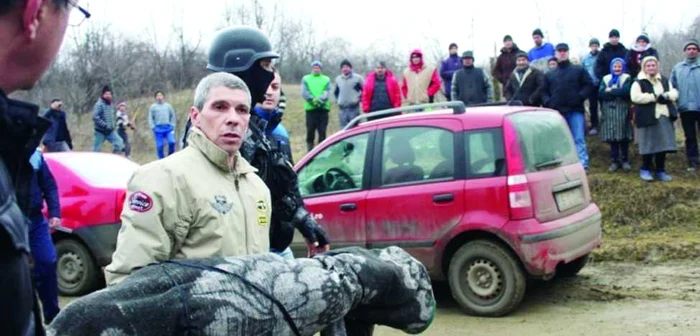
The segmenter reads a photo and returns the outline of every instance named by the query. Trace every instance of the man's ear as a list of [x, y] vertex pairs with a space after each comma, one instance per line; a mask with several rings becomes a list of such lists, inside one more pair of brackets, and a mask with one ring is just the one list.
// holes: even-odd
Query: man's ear
[[40, 19], [44, 14], [46, 9], [43, 5], [43, 0], [27, 0], [26, 3], [23, 14], [23, 30], [24, 36], [28, 39], [32, 41], [36, 38], [37, 33], [40, 23]]
[[200, 112], [196, 107], [192, 106], [191, 106], [189, 114], [189, 116], [192, 122], [192, 125], [198, 127], [198, 119]]

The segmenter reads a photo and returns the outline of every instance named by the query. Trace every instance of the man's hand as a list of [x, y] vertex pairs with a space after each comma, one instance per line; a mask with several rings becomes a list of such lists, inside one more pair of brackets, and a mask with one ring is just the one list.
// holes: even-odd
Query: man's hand
[[612, 88], [609, 88], [609, 87], [605, 89], [605, 92], [611, 92], [612, 90]]
[[309, 242], [309, 241], [305, 239], [307, 246], [307, 258], [310, 258], [318, 254], [321, 254], [330, 250], [330, 246], [329, 244], [323, 245], [325, 246], [319, 247], [319, 242]]
[[49, 219], [49, 227], [53, 229], [54, 228], [61, 226], [61, 219], [56, 217]]

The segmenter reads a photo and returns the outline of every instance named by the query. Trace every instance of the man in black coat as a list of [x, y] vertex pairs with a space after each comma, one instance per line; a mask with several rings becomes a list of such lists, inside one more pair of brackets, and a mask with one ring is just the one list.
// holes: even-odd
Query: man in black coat
[[596, 62], [595, 73], [598, 79], [602, 81], [602, 78], [610, 73], [610, 64], [614, 58], [620, 58], [625, 59], [627, 53], [627, 49], [623, 44], [619, 42], [620, 38], [620, 32], [616, 29], [612, 29], [609, 34], [609, 42], [605, 44], [599, 54]]
[[561, 43], [556, 46], [556, 55], [558, 63], [557, 67], [546, 74], [544, 83], [543, 94], [543, 100], [544, 106], [557, 110], [565, 117], [569, 126], [574, 139], [579, 159], [586, 170], [588, 170], [588, 156], [585, 139], [585, 124], [584, 101], [589, 97], [590, 93], [594, 88], [588, 72], [582, 67], [571, 63], [569, 59], [569, 47], [566, 43]]
[[538, 69], [530, 67], [527, 53], [521, 51], [517, 55], [516, 61], [517, 67], [511, 74], [505, 85], [504, 90], [505, 98], [509, 101], [520, 101], [526, 106], [541, 106], [541, 93], [544, 83], [544, 74]]
[[59, 99], [52, 99], [50, 107], [44, 114], [44, 118], [45, 118], [51, 121], [51, 126], [44, 136], [43, 142], [48, 152], [63, 152], [72, 150], [73, 147], [70, 132], [67, 126], [66, 117], [66, 113], [63, 109], [63, 102]]
[[51, 64], [62, 42], [70, 15], [70, 9], [76, 2], [65, 0], [40, 1], [34, 0], [11, 0], [0, 2], [0, 75], [0, 285], [0, 328], [2, 335], [44, 335], [37, 303], [33, 292], [28, 259], [30, 251], [28, 237], [28, 223], [23, 213], [27, 212], [30, 202], [30, 183], [34, 172], [29, 160], [49, 125], [48, 121], [38, 116], [38, 106], [10, 99], [7, 95], [19, 90], [31, 89]]

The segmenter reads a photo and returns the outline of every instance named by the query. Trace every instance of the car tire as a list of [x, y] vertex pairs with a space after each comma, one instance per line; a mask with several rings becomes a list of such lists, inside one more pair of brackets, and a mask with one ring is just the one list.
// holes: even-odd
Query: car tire
[[562, 264], [557, 267], [556, 275], [560, 277], [575, 277], [585, 266], [588, 262], [589, 258], [589, 254], [587, 254], [566, 264]]
[[525, 273], [518, 260], [505, 248], [497, 243], [485, 240], [477, 240], [466, 243], [455, 253], [450, 262], [448, 274], [449, 283], [453, 296], [466, 314], [475, 316], [496, 317], [506, 315], [515, 309], [523, 299], [526, 291], [527, 281]]
[[57, 260], [57, 271], [59, 291], [61, 295], [72, 296], [80, 296], [91, 292], [97, 289], [99, 285], [101, 277], [97, 266], [89, 251], [85, 245], [78, 241], [73, 239], [63, 239], [56, 242]]

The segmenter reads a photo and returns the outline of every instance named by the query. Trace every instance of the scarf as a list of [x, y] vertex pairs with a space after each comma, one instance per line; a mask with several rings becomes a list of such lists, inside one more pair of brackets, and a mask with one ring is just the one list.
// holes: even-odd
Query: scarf
[[[626, 62], [621, 58], [616, 58], [611, 61], [610, 65], [610, 69], [611, 79], [608, 83], [608, 87], [619, 86], [619, 82], [621, 77], [625, 72], [626, 68]], [[613, 69], [614, 64], [618, 62], [622, 64], [622, 70], [620, 74], [619, 75], [614, 72]]]

